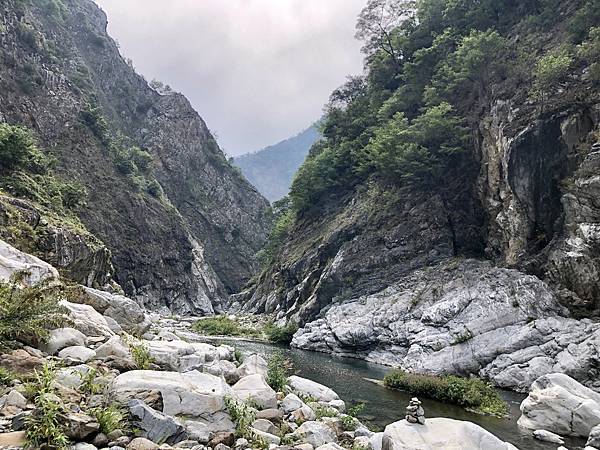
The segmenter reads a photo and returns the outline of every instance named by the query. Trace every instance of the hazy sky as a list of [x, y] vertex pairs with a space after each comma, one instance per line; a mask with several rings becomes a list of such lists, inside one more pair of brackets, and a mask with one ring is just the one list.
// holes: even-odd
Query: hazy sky
[[110, 35], [119, 41], [123, 55], [133, 60], [137, 71], [150, 80], [156, 78], [185, 94], [218, 138], [221, 145], [228, 154], [235, 155], [260, 148], [296, 134], [319, 117], [331, 91], [344, 82], [346, 75], [361, 73], [362, 67], [361, 44], [353, 38], [356, 18], [367, 0], [95, 0], [108, 14]]

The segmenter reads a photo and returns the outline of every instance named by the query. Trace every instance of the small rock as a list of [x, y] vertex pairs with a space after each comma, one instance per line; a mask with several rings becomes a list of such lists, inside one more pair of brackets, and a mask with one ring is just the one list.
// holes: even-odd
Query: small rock
[[115, 441], [121, 437], [124, 436], [124, 432], [120, 429], [116, 429], [107, 434], [107, 438], [109, 439], [109, 442], [111, 442]]
[[220, 443], [216, 445], [213, 450], [230, 450], [230, 447], [224, 444]]
[[71, 445], [71, 450], [97, 450], [97, 447], [94, 445], [86, 443], [78, 443], [72, 446]]
[[304, 423], [294, 432], [294, 436], [298, 437], [316, 448], [327, 443], [336, 442], [337, 438], [336, 435], [330, 427], [323, 423], [314, 421], [309, 421]]
[[266, 419], [257, 419], [252, 423], [252, 427], [263, 432], [271, 434], [277, 434], [279, 430], [278, 429], [273, 423]]
[[235, 438], [234, 433], [230, 432], [218, 432], [214, 434], [214, 435], [210, 441], [209, 440], [208, 446], [214, 449], [217, 444], [223, 444], [229, 447], [233, 446], [235, 442]]
[[55, 355], [58, 351], [71, 346], [85, 346], [86, 340], [86, 336], [81, 332], [73, 328], [67, 328], [54, 329], [50, 331], [50, 336], [44, 347], [44, 351], [51, 355]]
[[314, 448], [311, 444], [305, 443], [301, 444], [298, 444], [294, 445], [294, 448], [300, 450], [314, 450]]
[[281, 439], [277, 436], [273, 434], [265, 432], [262, 431], [254, 428], [251, 428], [251, 430], [252, 434], [265, 441], [270, 444], [280, 445]]
[[143, 431], [142, 436], [154, 442], [168, 443], [171, 444], [186, 440], [188, 437], [184, 427], [173, 418], [151, 408], [141, 401], [136, 399], [131, 399], [127, 405], [132, 416], [136, 419], [134, 425], [138, 428]]
[[600, 424], [596, 426], [590, 431], [586, 445], [587, 446], [595, 448], [600, 449]]
[[210, 440], [214, 434], [210, 430], [207, 425], [201, 422], [191, 421], [185, 422], [186, 431], [188, 435], [189, 439], [194, 440], [202, 444], [207, 444]]
[[553, 443], [560, 444], [564, 444], [564, 440], [558, 435], [549, 431], [545, 430], [535, 430], [533, 433], [534, 438], [539, 439], [537, 440]]
[[179, 442], [174, 445], [173, 448], [182, 449], [191, 449], [198, 445], [198, 442], [193, 440], [185, 440], [180, 442]]
[[249, 443], [247, 439], [243, 438], [240, 438], [236, 440], [235, 444], [235, 448], [238, 449], [245, 449], [249, 447]]
[[283, 410], [284, 414], [288, 414], [299, 409], [304, 406], [304, 402], [296, 395], [291, 393], [284, 398], [279, 407]]
[[0, 366], [6, 369], [10, 372], [18, 374], [31, 374], [35, 369], [39, 369], [44, 363], [44, 359], [33, 355], [26, 351], [21, 349], [12, 352], [0, 355]]
[[7, 406], [13, 406], [18, 408], [23, 409], [27, 406], [27, 399], [19, 392], [15, 390], [11, 390], [7, 396], [4, 405]]
[[82, 413], [68, 413], [65, 422], [66, 428], [65, 432], [69, 438], [76, 440], [82, 441], [92, 434], [98, 431], [100, 427], [97, 421], [89, 415]]
[[0, 448], [11, 447], [21, 447], [25, 445], [26, 439], [26, 431], [17, 431], [16, 432], [0, 433]]
[[353, 448], [360, 449], [369, 450], [373, 450], [373, 449], [370, 438], [366, 436], [359, 436], [354, 438], [353, 444]]
[[259, 374], [266, 378], [268, 369], [268, 365], [264, 358], [256, 354], [254, 354], [246, 357], [241, 365], [237, 369], [237, 373], [239, 378], [243, 378], [247, 376], [252, 375]]
[[277, 424], [281, 423], [283, 420], [284, 414], [282, 410], [272, 408], [270, 409], [265, 409], [257, 412], [256, 417], [258, 419], [265, 419]]
[[98, 433], [94, 438], [92, 442], [96, 447], [102, 448], [106, 446], [110, 441], [110, 440], [106, 434], [102, 433]]
[[158, 450], [159, 446], [151, 441], [143, 437], [139, 437], [134, 439], [127, 445], [126, 450]]
[[277, 398], [276, 393], [265, 381], [262, 375], [258, 374], [254, 374], [245, 377], [239, 380], [232, 388], [235, 394], [239, 399], [244, 401], [251, 400], [257, 403], [262, 409], [275, 408], [277, 407]]

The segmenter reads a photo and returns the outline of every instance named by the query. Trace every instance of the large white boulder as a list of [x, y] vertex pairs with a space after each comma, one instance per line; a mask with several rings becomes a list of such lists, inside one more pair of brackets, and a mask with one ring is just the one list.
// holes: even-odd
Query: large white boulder
[[260, 374], [265, 378], [267, 377], [268, 367], [266, 360], [259, 355], [253, 354], [246, 357], [241, 365], [237, 368], [238, 376], [242, 378], [249, 375]]
[[222, 378], [194, 371], [185, 373], [139, 370], [124, 373], [118, 376], [113, 380], [110, 390], [116, 400], [123, 403], [135, 398], [143, 398], [143, 394], [153, 390], [161, 392], [163, 403], [163, 413], [170, 416], [184, 416], [188, 419], [205, 423], [211, 431], [229, 431], [234, 427], [226, 411], [225, 397], [232, 394], [231, 389]]
[[237, 398], [244, 401], [250, 400], [256, 403], [262, 409], [277, 408], [277, 394], [266, 382], [261, 374], [253, 374], [245, 377], [241, 379], [233, 386], [233, 390]]
[[85, 287], [85, 294], [78, 300], [91, 306], [102, 314], [115, 320], [125, 331], [143, 334], [150, 327], [150, 322], [147, 317], [143, 308], [133, 300], [125, 296], [91, 288]]
[[108, 341], [96, 348], [96, 356], [102, 358], [113, 357], [131, 359], [131, 354], [129, 346], [122, 340], [120, 336], [112, 336]]
[[104, 317], [92, 307], [88, 305], [72, 303], [65, 300], [61, 300], [60, 304], [67, 309], [69, 318], [71, 320], [73, 327], [90, 337], [109, 337], [114, 336], [114, 333]]
[[96, 352], [93, 350], [84, 346], [73, 346], [65, 348], [58, 353], [58, 357], [64, 359], [69, 359], [77, 361], [84, 363], [96, 357]]
[[390, 424], [385, 428], [382, 439], [382, 450], [435, 450], [439, 449], [450, 450], [519, 450], [514, 446], [501, 440], [481, 427], [471, 422], [444, 418], [433, 418], [426, 420], [425, 424], [412, 424], [404, 420]]
[[337, 436], [333, 429], [321, 422], [313, 421], [307, 421], [302, 424], [293, 434], [299, 441], [310, 444], [315, 448], [317, 448], [325, 444], [337, 442]]
[[544, 429], [562, 435], [567, 435], [587, 437], [592, 429], [600, 423], [600, 394], [584, 386], [568, 376], [561, 373], [553, 373], [539, 378], [532, 384], [529, 395], [522, 403], [520, 407], [522, 414], [518, 421], [519, 426], [533, 430]]
[[58, 351], [71, 346], [84, 346], [86, 342], [86, 336], [81, 332], [73, 328], [66, 327], [52, 330], [51, 329], [49, 338], [43, 348], [45, 352], [51, 355], [55, 355]]
[[306, 397], [310, 397], [319, 402], [329, 402], [335, 400], [339, 400], [338, 394], [328, 387], [325, 386], [311, 380], [296, 376], [291, 376], [288, 380], [288, 385], [295, 394]]
[[51, 265], [32, 255], [20, 251], [4, 241], [0, 240], [0, 281], [8, 282], [13, 275], [18, 272], [22, 272], [26, 274], [23, 278], [22, 282], [28, 286], [32, 286], [44, 280], [53, 278], [58, 279], [59, 275], [58, 271]]

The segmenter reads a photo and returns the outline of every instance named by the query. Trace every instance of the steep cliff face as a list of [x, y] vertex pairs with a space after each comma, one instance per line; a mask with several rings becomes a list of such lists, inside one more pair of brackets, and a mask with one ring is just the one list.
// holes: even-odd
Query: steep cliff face
[[[86, 205], [78, 212], [86, 227], [112, 251], [116, 280], [127, 293], [156, 308], [164, 306], [179, 312], [212, 313], [229, 293], [238, 290], [256, 270], [255, 252], [260, 249], [268, 228], [267, 201], [228, 164], [203, 121], [184, 97], [177, 93], [162, 94], [151, 88], [119, 54], [116, 44], [106, 33], [107, 17], [93, 2], [72, 0], [41, 2], [9, 0], [1, 5], [0, 38], [3, 70], [0, 74], [0, 121], [27, 126], [34, 131], [42, 149], [57, 158], [56, 170], [62, 177], [76, 180], [87, 189]], [[144, 170], [131, 164], [131, 147], [139, 148], [151, 156]]]
[[[533, 91], [531, 75], [515, 76], [505, 67], [483, 85], [468, 85], [447, 96], [468, 124], [470, 140], [463, 165], [445, 164], [440, 184], [429, 183], [425, 189], [384, 180], [385, 168], [381, 166], [367, 178], [358, 178], [361, 162], [342, 165], [365, 147], [384, 153], [394, 142], [399, 159], [412, 148], [401, 140], [410, 129], [410, 93], [418, 84], [396, 86], [399, 98], [386, 94], [393, 81], [380, 82], [397, 67], [381, 72], [378, 60], [367, 68], [372, 71], [349, 103], [333, 111], [328, 142], [314, 150], [313, 159], [304, 176], [328, 157], [342, 168], [331, 174], [333, 182], [310, 198], [318, 207], [298, 208], [295, 222], [274, 261], [246, 291], [234, 298], [234, 309], [274, 312], [281, 323], [291, 321], [301, 326], [292, 343], [296, 347], [367, 359], [416, 371], [483, 375], [504, 388], [526, 389], [536, 376], [555, 371], [567, 372], [597, 389], [600, 299], [598, 287], [600, 261], [599, 232], [600, 95], [588, 60], [569, 57], [559, 78], [541, 101]], [[533, 64], [545, 55], [554, 63], [553, 49], [570, 46], [564, 27], [583, 2], [563, 2], [561, 19], [546, 28], [527, 28], [516, 15], [514, 28], [497, 22], [505, 47], [528, 41], [540, 54], [531, 56]], [[372, 114], [361, 97], [375, 103], [380, 95], [387, 99], [376, 113], [384, 115], [392, 104], [406, 114], [406, 121], [368, 122]], [[446, 82], [459, 50], [437, 64], [444, 77], [432, 79], [429, 92], [444, 92], [439, 83]], [[417, 70], [421, 54], [412, 57], [404, 74], [407, 79]], [[377, 136], [368, 127], [381, 127], [384, 145], [372, 147]], [[473, 37], [487, 32], [469, 30], [461, 45], [473, 45]], [[351, 122], [352, 138], [335, 134], [336, 127], [344, 131]], [[441, 52], [435, 41], [422, 53]], [[445, 2], [422, 2], [433, 10]], [[572, 48], [570, 55], [580, 52], [581, 46]], [[417, 29], [409, 26], [403, 38]], [[306, 193], [311, 184], [299, 185]], [[496, 64], [490, 56], [488, 69]], [[417, 31], [417, 44], [424, 34]]]

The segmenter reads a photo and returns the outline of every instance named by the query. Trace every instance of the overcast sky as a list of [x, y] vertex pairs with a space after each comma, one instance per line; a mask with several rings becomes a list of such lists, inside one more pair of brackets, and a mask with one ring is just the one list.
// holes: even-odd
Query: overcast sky
[[133, 60], [137, 71], [149, 80], [158, 79], [186, 95], [217, 137], [224, 150], [232, 156], [261, 148], [292, 136], [318, 119], [331, 91], [343, 83], [347, 75], [361, 73], [362, 67], [361, 44], [353, 38], [356, 18], [367, 0], [96, 0], [108, 15], [110, 33], [120, 44], [123, 55]]

